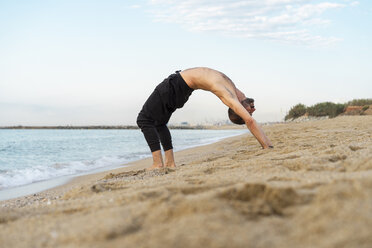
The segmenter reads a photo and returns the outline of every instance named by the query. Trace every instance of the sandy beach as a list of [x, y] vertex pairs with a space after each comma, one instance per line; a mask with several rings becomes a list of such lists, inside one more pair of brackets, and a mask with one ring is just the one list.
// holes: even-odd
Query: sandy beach
[[152, 163], [149, 159], [138, 161], [131, 167], [80, 177], [65, 185], [37, 194], [0, 202], [0, 244], [2, 248], [13, 247], [207, 247], [372, 247], [372, 116], [344, 116], [332, 119], [270, 125], [262, 127], [276, 148], [268, 150], [261, 149], [256, 139], [248, 134], [227, 139], [211, 145], [189, 149], [176, 153], [177, 168], [149, 171], [143, 170]]

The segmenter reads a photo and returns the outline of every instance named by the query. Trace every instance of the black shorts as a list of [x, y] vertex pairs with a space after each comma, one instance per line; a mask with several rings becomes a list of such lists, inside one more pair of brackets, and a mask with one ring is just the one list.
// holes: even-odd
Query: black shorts
[[153, 120], [158, 124], [167, 124], [173, 112], [178, 108], [182, 108], [189, 98], [193, 91], [193, 89], [188, 86], [178, 71], [172, 74], [161, 83], [157, 86], [153, 92], [144, 104], [140, 114], [145, 116]]

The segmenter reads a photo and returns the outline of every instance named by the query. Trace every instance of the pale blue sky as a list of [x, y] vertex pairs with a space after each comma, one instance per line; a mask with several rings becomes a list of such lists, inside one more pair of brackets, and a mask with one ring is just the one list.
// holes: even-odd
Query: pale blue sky
[[[324, 101], [344, 102], [357, 98], [371, 98], [372, 86], [371, 57], [372, 31], [372, 1], [331, 0], [327, 1], [291, 0], [213, 0], [196, 0], [174, 1], [170, 0], [134, 1], [6, 1], [0, 0], [0, 125], [117, 125], [134, 124], [138, 112], [154, 87], [175, 70], [199, 66], [211, 67], [227, 74], [246, 95], [255, 99], [257, 108], [254, 117], [261, 122], [282, 120], [289, 108], [298, 103], [309, 105]], [[207, 92], [195, 91], [183, 109], [177, 110], [170, 123], [186, 121], [197, 123], [227, 119], [227, 109], [215, 96]]]

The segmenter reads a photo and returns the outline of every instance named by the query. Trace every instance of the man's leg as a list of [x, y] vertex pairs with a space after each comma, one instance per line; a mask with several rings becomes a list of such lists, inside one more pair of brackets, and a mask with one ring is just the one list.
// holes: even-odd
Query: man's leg
[[168, 167], [172, 168], [176, 167], [174, 158], [173, 149], [172, 149], [165, 151], [165, 167]]
[[157, 131], [155, 127], [155, 122], [142, 113], [138, 114], [137, 123], [143, 133], [152, 153], [153, 161], [153, 163], [150, 169], [155, 168], [160, 168], [164, 166], [161, 152], [160, 147], [159, 137]]
[[152, 152], [153, 162], [152, 166], [148, 169], [153, 169], [160, 168], [164, 167], [161, 151], [162, 150], [159, 150]]
[[156, 128], [158, 134], [160, 138], [161, 143], [165, 152], [165, 166], [168, 167], [175, 167], [175, 162], [174, 158], [173, 149], [170, 131], [169, 131], [168, 127], [164, 124], [160, 125], [157, 125]]

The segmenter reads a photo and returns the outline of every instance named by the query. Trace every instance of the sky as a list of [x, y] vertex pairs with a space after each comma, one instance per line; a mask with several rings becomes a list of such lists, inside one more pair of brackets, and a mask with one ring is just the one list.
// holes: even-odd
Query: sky
[[[302, 103], [308, 106], [325, 101], [342, 103], [355, 99], [372, 97], [372, 72], [371, 68], [372, 48], [372, 1], [334, 0], [177, 0], [107, 0], [103, 1], [87, 0], [44, 1], [28, 0], [7, 1], [0, 0], [0, 126], [19, 125], [135, 125], [137, 115], [146, 99], [161, 81], [175, 71], [200, 66], [212, 68], [225, 73], [246, 96], [255, 99], [256, 111], [252, 116], [259, 122], [281, 121], [292, 106]], [[227, 108], [213, 93], [196, 90], [184, 107], [173, 114], [170, 123], [188, 122], [194, 124], [202, 124], [227, 120]]]

